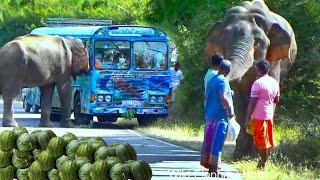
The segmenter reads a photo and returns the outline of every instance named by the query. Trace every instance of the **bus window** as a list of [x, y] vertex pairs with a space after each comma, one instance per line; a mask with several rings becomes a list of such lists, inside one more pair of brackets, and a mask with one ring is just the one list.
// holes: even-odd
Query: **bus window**
[[134, 57], [134, 65], [135, 69], [140, 70], [166, 70], [167, 68], [167, 44], [164, 42], [134, 42], [133, 47]]
[[95, 65], [96, 69], [100, 70], [107, 69], [128, 69], [130, 64], [130, 43], [127, 41], [96, 41], [95, 44]]

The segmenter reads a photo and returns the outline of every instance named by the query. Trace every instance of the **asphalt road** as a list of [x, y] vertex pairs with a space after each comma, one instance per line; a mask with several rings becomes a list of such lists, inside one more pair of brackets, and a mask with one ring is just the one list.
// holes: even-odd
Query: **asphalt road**
[[[175, 179], [187, 179], [191, 180], [202, 179], [213, 179], [206, 176], [208, 172], [199, 165], [200, 157], [200, 153], [189, 149], [172, 144], [153, 138], [143, 135], [132, 129], [94, 129], [72, 128], [59, 128], [59, 123], [55, 122], [54, 124], [54, 128], [50, 128], [59, 136], [64, 134], [67, 132], [71, 132], [75, 134], [79, 137], [96, 136], [103, 137], [108, 144], [121, 143], [130, 143], [137, 150], [138, 159], [144, 160], [148, 162], [152, 168], [153, 172], [153, 179], [158, 180], [166, 179], [170, 180]], [[21, 103], [16, 102], [14, 105], [14, 110], [15, 112], [14, 117], [20, 126], [25, 126], [30, 131], [41, 128], [37, 127], [39, 123], [40, 114], [25, 113]], [[228, 179], [241, 179], [240, 175], [230, 166], [222, 164], [222, 173], [228, 176]], [[3, 103], [0, 101], [0, 110], [1, 116], [0, 124], [2, 124]], [[11, 128], [0, 127], [0, 131]]]

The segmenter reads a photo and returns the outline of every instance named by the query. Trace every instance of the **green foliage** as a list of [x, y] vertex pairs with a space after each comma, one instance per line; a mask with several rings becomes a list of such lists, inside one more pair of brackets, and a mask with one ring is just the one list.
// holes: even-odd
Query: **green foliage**
[[70, 0], [66, 1], [58, 0], [11, 0], [2, 2], [1, 1], [0, 14], [0, 44], [1, 46], [7, 42], [19, 36], [27, 34], [33, 29], [45, 25], [46, 18], [51, 17], [70, 17], [83, 18], [106, 19], [110, 19], [117, 24], [131, 24], [142, 20], [143, 9], [148, 1], [148, 0], [139, 0], [134, 1], [120, 0], [86, 0], [82, 1], [76, 0]]
[[131, 109], [127, 110], [124, 114], [123, 112], [122, 117], [126, 119], [131, 120], [135, 117], [135, 110], [134, 109]]
[[283, 0], [279, 1], [267, 1], [268, 4], [271, 9], [288, 19], [295, 32], [298, 46], [298, 51], [297, 60], [287, 78], [285, 78], [282, 84], [282, 101], [280, 113], [286, 116], [290, 124], [294, 123], [296, 125], [300, 126], [304, 129], [303, 134], [309, 136], [319, 136], [320, 116], [319, 112], [320, 110], [320, 65], [320, 37], [316, 35], [320, 27], [320, 6], [319, 1], [313, 0], [304, 1], [292, 0], [287, 1]]

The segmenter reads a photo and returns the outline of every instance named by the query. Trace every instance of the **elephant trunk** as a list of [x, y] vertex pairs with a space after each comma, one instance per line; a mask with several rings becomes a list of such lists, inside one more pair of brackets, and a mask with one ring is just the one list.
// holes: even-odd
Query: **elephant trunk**
[[239, 39], [236, 43], [232, 43], [232, 45], [228, 48], [226, 56], [226, 59], [230, 60], [232, 64], [231, 66], [231, 70], [227, 77], [230, 81], [241, 78], [248, 70], [253, 65], [254, 57], [254, 53], [253, 48], [254, 40], [246, 39]]

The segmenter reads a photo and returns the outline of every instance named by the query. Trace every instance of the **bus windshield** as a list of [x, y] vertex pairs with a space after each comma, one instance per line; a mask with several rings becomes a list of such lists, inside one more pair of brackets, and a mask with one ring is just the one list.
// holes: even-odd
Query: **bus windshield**
[[134, 42], [133, 47], [134, 68], [138, 70], [166, 70], [167, 68], [167, 49], [168, 51], [167, 44], [164, 42], [147, 42], [143, 41], [145, 42]]
[[128, 69], [130, 65], [130, 43], [127, 41], [104, 41], [100, 40], [95, 42], [95, 65], [96, 69], [100, 70], [109, 69]]

